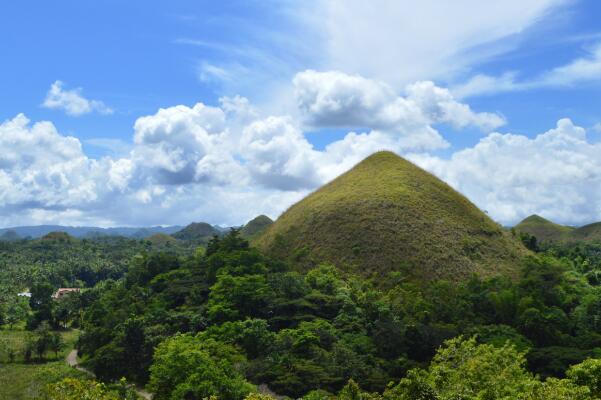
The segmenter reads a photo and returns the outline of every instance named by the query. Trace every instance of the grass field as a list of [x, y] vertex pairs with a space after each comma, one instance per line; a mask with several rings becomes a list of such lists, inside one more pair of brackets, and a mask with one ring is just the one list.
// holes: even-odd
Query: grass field
[[47, 384], [56, 382], [67, 377], [87, 378], [87, 375], [76, 370], [66, 365], [64, 360], [36, 364], [24, 364], [20, 363], [4, 364], [0, 364], [0, 400], [29, 400], [36, 399]]
[[[62, 351], [57, 354], [50, 352], [46, 353], [43, 361], [37, 360], [27, 364], [23, 362], [23, 350], [31, 333], [22, 329], [2, 329], [0, 333], [0, 400], [28, 400], [37, 398], [46, 385], [60, 380], [66, 377], [73, 377], [86, 378], [86, 375], [66, 365], [64, 359], [73, 346], [78, 336], [78, 331], [73, 330], [61, 332], [65, 345]], [[8, 351], [10, 347], [15, 353], [15, 359], [13, 363], [9, 363]]]
[[[33, 335], [33, 333], [22, 329], [15, 329], [11, 330], [5, 329], [0, 329], [0, 363], [10, 363], [9, 350], [10, 348], [15, 354], [14, 363], [22, 363], [24, 360], [23, 355], [25, 347], [29, 337]], [[61, 332], [65, 346], [57, 355], [52, 352], [47, 352], [44, 357], [45, 361], [51, 361], [62, 360], [73, 347], [77, 339], [79, 333], [75, 330], [72, 330]]]

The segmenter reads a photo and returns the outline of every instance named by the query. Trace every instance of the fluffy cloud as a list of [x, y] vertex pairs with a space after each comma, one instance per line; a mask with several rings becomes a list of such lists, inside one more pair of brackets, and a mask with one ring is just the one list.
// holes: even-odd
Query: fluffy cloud
[[294, 79], [295, 93], [300, 110], [307, 116], [309, 123], [316, 126], [367, 127], [374, 129], [393, 131], [406, 135], [425, 125], [440, 123], [449, 123], [458, 128], [474, 125], [484, 130], [494, 129], [505, 124], [504, 119], [498, 115], [490, 113], [475, 113], [468, 105], [457, 102], [448, 90], [435, 86], [433, 82], [425, 81], [415, 83], [406, 87], [407, 97], [397, 96], [391, 87], [381, 82], [367, 79], [357, 75], [349, 75], [338, 71], [320, 72], [309, 70], [296, 75]]
[[[132, 158], [138, 169], [147, 178], [155, 179], [158, 183], [168, 185], [212, 181], [223, 183], [236, 178], [238, 168], [227, 148], [231, 145], [226, 113], [220, 107], [210, 107], [198, 102], [194, 107], [177, 106], [159, 110], [156, 114], [139, 118], [135, 123], [134, 146]], [[229, 111], [235, 106], [228, 102]], [[238, 109], [242, 106], [237, 104]]]
[[56, 80], [51, 86], [42, 105], [43, 107], [51, 109], [60, 109], [65, 111], [67, 115], [78, 116], [93, 112], [97, 112], [101, 114], [112, 114], [113, 110], [105, 105], [102, 101], [96, 100], [89, 100], [82, 96], [80, 88], [69, 90], [63, 89], [63, 82]]
[[244, 129], [241, 142], [241, 153], [247, 161], [248, 168], [257, 181], [266, 186], [284, 190], [304, 189], [316, 187], [321, 183], [316, 170], [318, 166], [317, 160], [318, 154], [304, 136], [299, 128], [295, 126], [289, 118], [272, 116], [252, 123]]
[[97, 200], [99, 186], [105, 181], [102, 179], [104, 163], [88, 159], [82, 151], [81, 144], [77, 138], [61, 135], [50, 122], [42, 122], [31, 125], [29, 121], [22, 113], [0, 125], [0, 148], [4, 149], [0, 157], [0, 209], [18, 209], [24, 207], [42, 207], [56, 209], [62, 209]]
[[[446, 142], [434, 126], [448, 123], [459, 130], [471, 125], [487, 130], [505, 122], [496, 114], [475, 112], [467, 104], [457, 101], [449, 91], [430, 82], [418, 82], [407, 87], [401, 96], [384, 83], [338, 72], [306, 71], [295, 76], [294, 84], [301, 120], [289, 115], [264, 115], [242, 97], [222, 98], [219, 105], [172, 106], [139, 118], [135, 121], [131, 151], [118, 156], [93, 159], [86, 156], [78, 139], [60, 134], [50, 122], [31, 123], [22, 114], [0, 125], [0, 208], [3, 212], [1, 225], [57, 222], [68, 223], [145, 225], [163, 223], [186, 223], [192, 220], [206, 220], [213, 223], [238, 224], [260, 213], [275, 217], [293, 202], [318, 186], [332, 179], [375, 151], [387, 149], [409, 157], [451, 184], [503, 223], [512, 223], [531, 213], [538, 213], [561, 222], [575, 223], [601, 219], [601, 145], [587, 141], [586, 131], [566, 119], [559, 121], [556, 128], [532, 138], [513, 134], [491, 133], [473, 147], [456, 152], [447, 160], [427, 153], [445, 146]], [[304, 123], [318, 128], [346, 126], [350, 131], [343, 138], [317, 150], [307, 139], [303, 131]]]
[[574, 125], [569, 119], [561, 119], [554, 128], [531, 139], [522, 135], [494, 133], [482, 139], [476, 146], [456, 152], [449, 160], [414, 154], [411, 159], [434, 173], [466, 195], [494, 218], [508, 224], [514, 223], [531, 214], [537, 213], [556, 221], [573, 224], [601, 220], [601, 144], [587, 141], [585, 129]]

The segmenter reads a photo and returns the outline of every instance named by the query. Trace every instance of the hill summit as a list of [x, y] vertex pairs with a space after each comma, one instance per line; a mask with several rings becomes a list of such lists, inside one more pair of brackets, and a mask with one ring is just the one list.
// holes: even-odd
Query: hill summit
[[256, 245], [274, 256], [286, 257], [300, 267], [307, 268], [319, 262], [333, 263], [342, 269], [356, 272], [366, 276], [387, 276], [389, 272], [397, 271], [421, 281], [440, 279], [463, 280], [475, 274], [486, 276], [502, 274], [514, 275], [519, 267], [519, 260], [527, 253], [521, 244], [468, 200], [438, 178], [391, 152], [378, 152], [365, 159], [353, 168], [289, 208], [255, 241]]

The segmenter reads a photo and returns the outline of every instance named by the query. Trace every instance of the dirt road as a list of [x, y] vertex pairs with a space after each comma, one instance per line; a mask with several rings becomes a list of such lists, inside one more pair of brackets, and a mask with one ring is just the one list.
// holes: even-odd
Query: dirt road
[[[91, 376], [95, 376], [93, 372], [86, 369], [79, 365], [79, 362], [77, 357], [78, 353], [76, 349], [73, 349], [67, 356], [65, 360], [68, 365], [74, 368]], [[147, 400], [152, 400], [152, 394], [144, 390], [139, 388], [132, 385], [138, 395], [142, 397]]]

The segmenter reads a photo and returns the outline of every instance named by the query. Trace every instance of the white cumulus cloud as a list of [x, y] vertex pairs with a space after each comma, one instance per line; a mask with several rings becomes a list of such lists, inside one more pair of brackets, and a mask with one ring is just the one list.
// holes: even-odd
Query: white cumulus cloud
[[[0, 194], [1, 226], [54, 222], [111, 225], [146, 225], [172, 223], [184, 224], [196, 220], [235, 225], [262, 213], [275, 217], [302, 196], [339, 175], [376, 150], [390, 150], [407, 157], [436, 174], [466, 195], [498, 221], [509, 224], [535, 212], [563, 223], [583, 223], [601, 219], [601, 144], [588, 140], [585, 130], [566, 119], [559, 120], [556, 127], [533, 138], [511, 133], [489, 133], [473, 147], [457, 151], [446, 160], [431, 153], [448, 145], [436, 128], [439, 123], [453, 125], [458, 136], [465, 127], [477, 127], [487, 132], [500, 127], [505, 121], [499, 114], [474, 111], [469, 105], [454, 98], [450, 92], [427, 81], [415, 82], [398, 95], [389, 84], [335, 71], [326, 72], [306, 71], [296, 75], [293, 83], [300, 116], [264, 113], [243, 97], [224, 97], [214, 106], [199, 103], [192, 106], [180, 105], [159, 109], [156, 113], [140, 117], [135, 122], [131, 147], [113, 156], [93, 159], [84, 154], [79, 139], [59, 133], [51, 122], [32, 123], [22, 114], [0, 124]], [[320, 149], [310, 143], [304, 131], [307, 127], [316, 128], [336, 127], [349, 130], [345, 136]]]
[[555, 128], [531, 138], [522, 135], [494, 133], [484, 138], [475, 146], [457, 152], [448, 160], [416, 154], [411, 158], [462, 192], [494, 218], [508, 224], [512, 224], [529, 215], [536, 213], [561, 223], [577, 224], [601, 220], [601, 144], [588, 141], [584, 129], [575, 125], [568, 119], [560, 119]]
[[97, 112], [101, 114], [112, 114], [113, 110], [107, 106], [102, 101], [96, 100], [90, 100], [85, 98], [82, 94], [82, 90], [79, 88], [68, 90], [64, 89], [64, 83], [58, 79], [51, 86], [42, 105], [43, 107], [51, 109], [60, 109], [66, 112], [66, 114], [73, 116], [79, 116], [93, 112]]
[[344, 127], [369, 129], [390, 135], [397, 144], [395, 150], [420, 149], [435, 149], [447, 147], [447, 143], [432, 125], [449, 124], [459, 129], [472, 125], [488, 132], [505, 124], [504, 118], [494, 113], [475, 113], [468, 105], [456, 101], [447, 89], [441, 88], [428, 81], [418, 82], [407, 86], [405, 96], [398, 96], [390, 86], [378, 81], [367, 79], [358, 75], [350, 75], [338, 71], [320, 72], [309, 70], [297, 74], [293, 80], [298, 106], [308, 124], [317, 127]]

